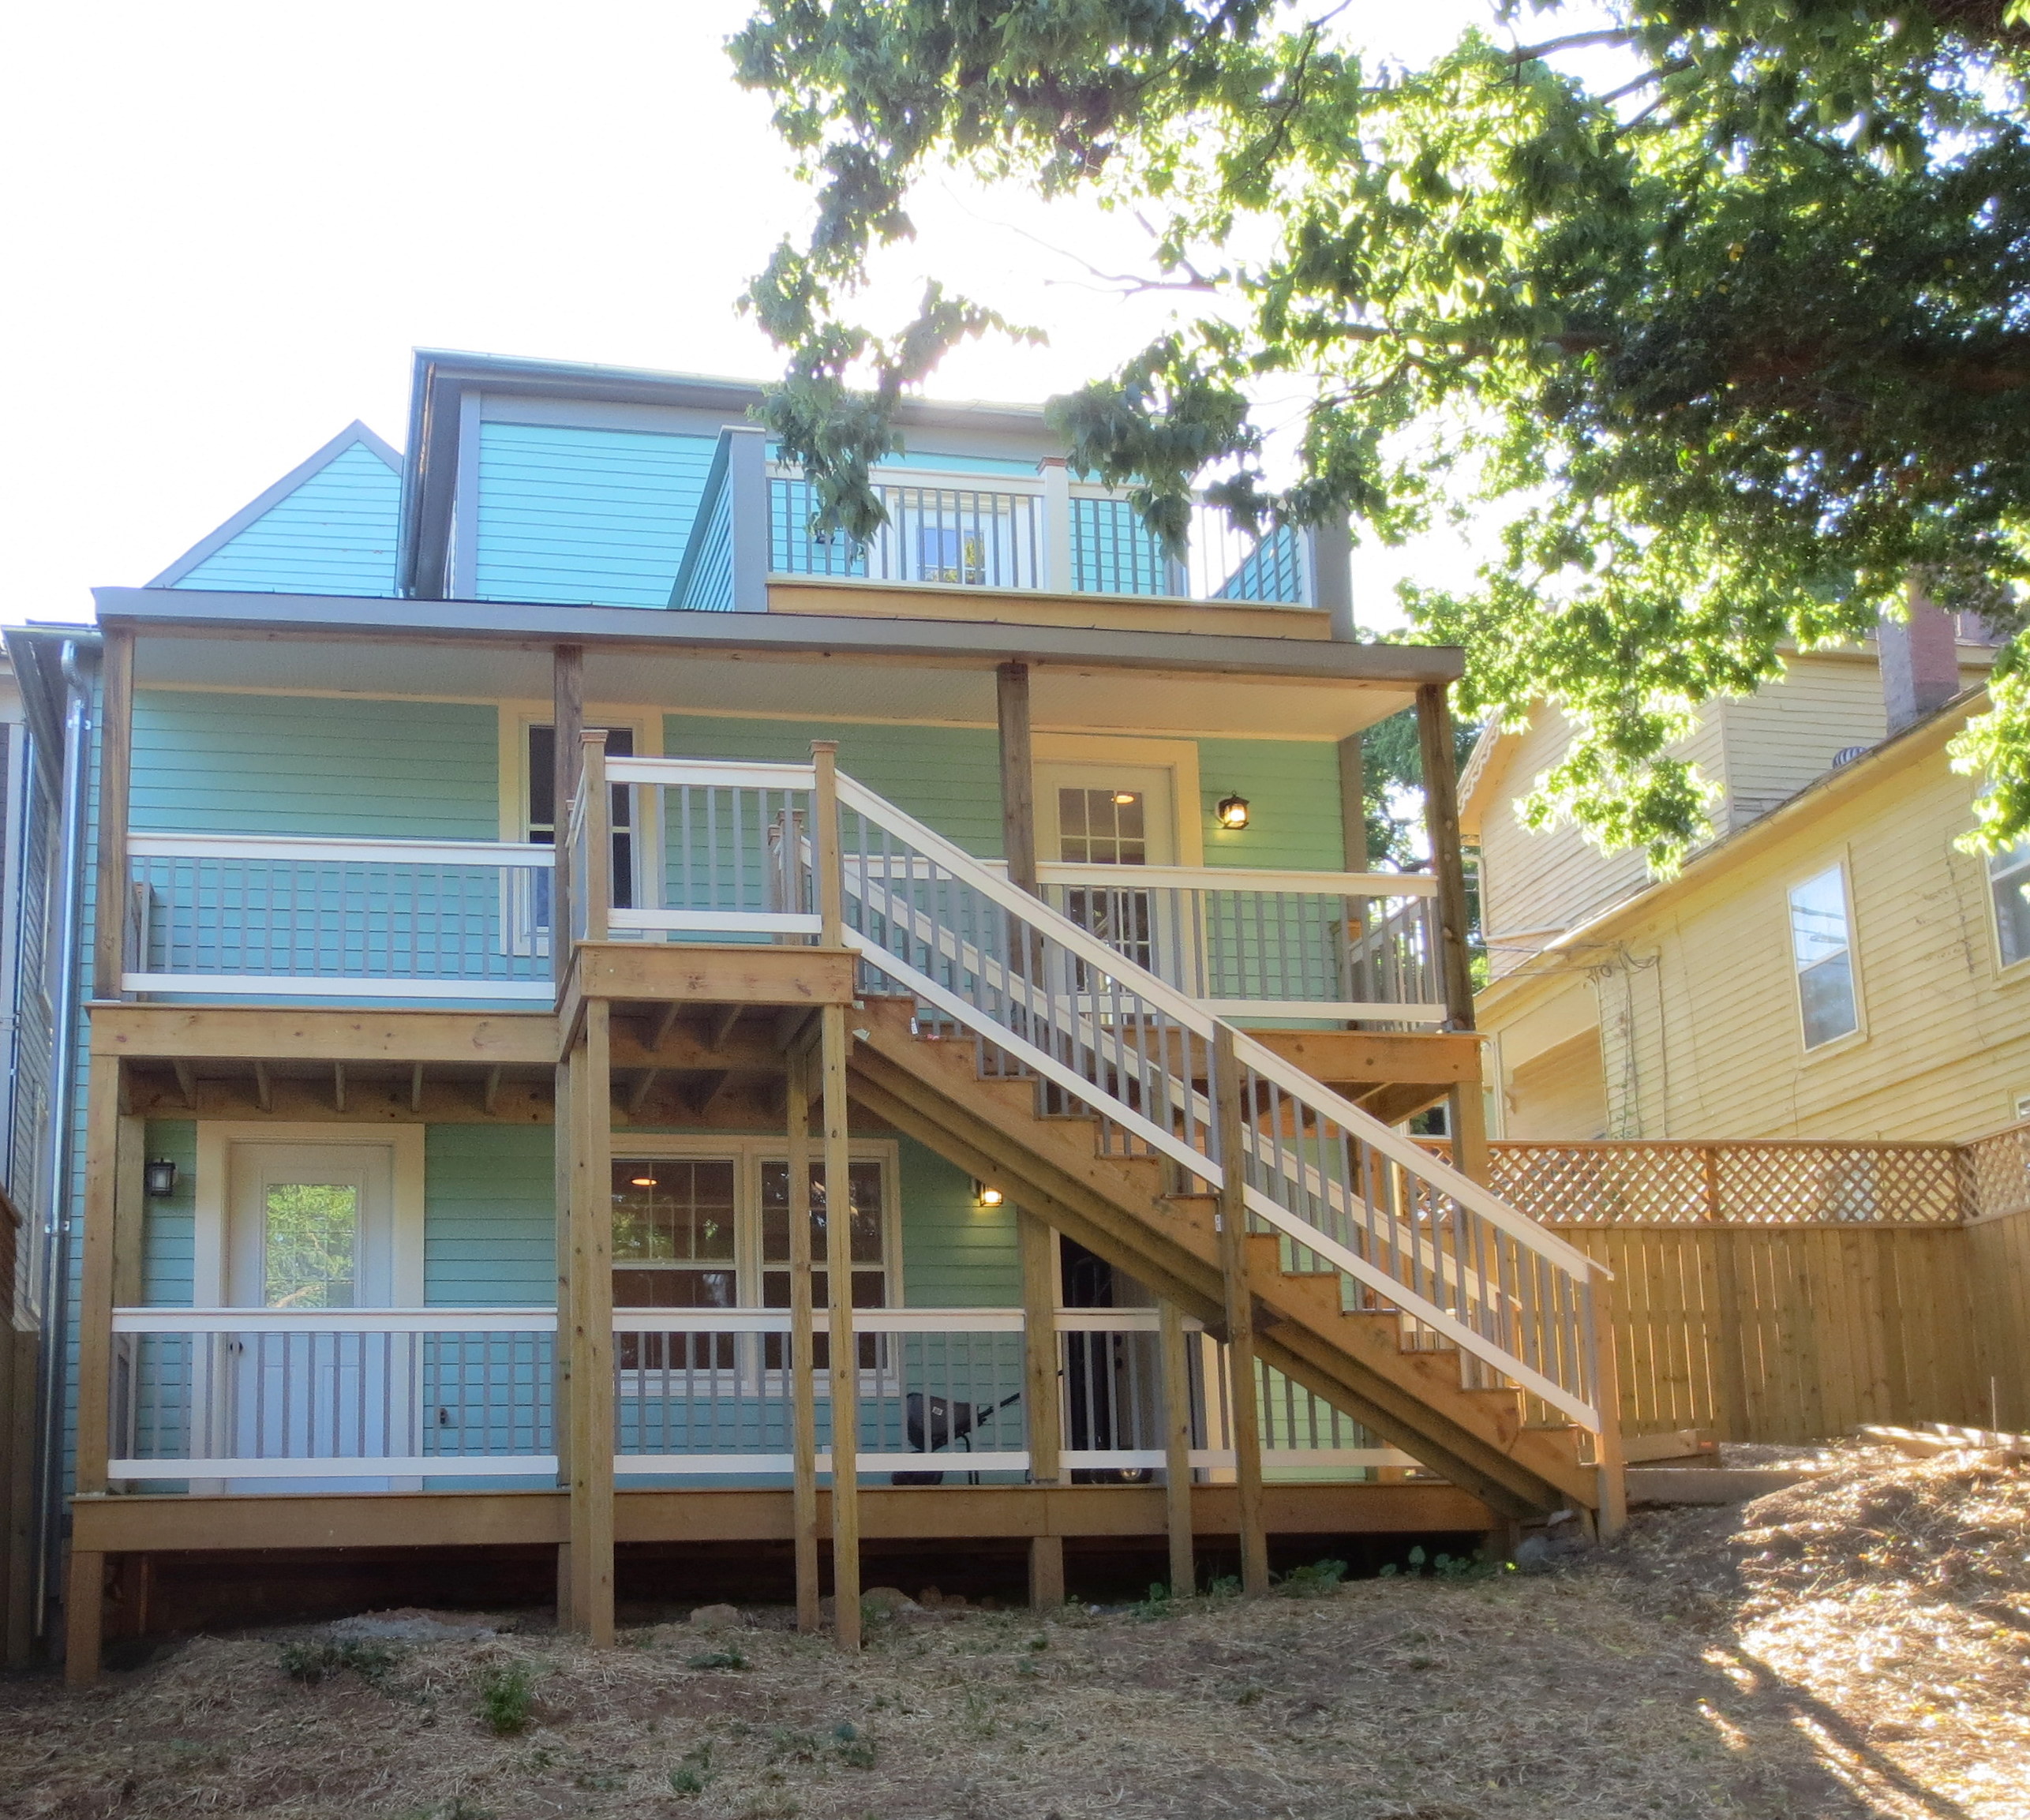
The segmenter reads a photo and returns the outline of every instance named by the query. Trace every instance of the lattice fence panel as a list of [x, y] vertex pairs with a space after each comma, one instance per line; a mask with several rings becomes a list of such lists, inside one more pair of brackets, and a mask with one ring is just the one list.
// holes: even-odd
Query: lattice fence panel
[[1991, 1137], [1972, 1141], [1962, 1147], [1966, 1172], [1966, 1191], [1970, 1215], [1990, 1219], [2030, 1210], [2030, 1122], [2024, 1122]]

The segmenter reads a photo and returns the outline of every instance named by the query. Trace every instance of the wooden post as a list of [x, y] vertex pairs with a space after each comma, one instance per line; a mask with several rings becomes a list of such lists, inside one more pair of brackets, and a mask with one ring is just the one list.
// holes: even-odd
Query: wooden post
[[836, 949], [845, 945], [844, 897], [837, 787], [837, 741], [816, 740], [811, 744], [815, 775], [812, 808], [813, 863], [817, 880], [821, 946]]
[[583, 1032], [572, 1067], [571, 1335], [570, 1526], [571, 1604], [574, 1626], [596, 1646], [609, 1646], [614, 1636], [614, 1415], [611, 1235], [610, 1005], [594, 998], [585, 1005]]
[[1173, 1598], [1189, 1596], [1196, 1588], [1190, 1448], [1193, 1438], [1187, 1346], [1182, 1312], [1174, 1303], [1166, 1301], [1160, 1306], [1161, 1375], [1165, 1441], [1166, 1516], [1168, 1536], [1170, 1585]]
[[108, 1486], [114, 1271], [121, 1118], [119, 1107], [121, 1062], [117, 1057], [95, 1056], [87, 1091], [83, 1245], [81, 1262], [77, 1337], [75, 1490], [81, 1496], [103, 1493]]
[[[558, 1484], [568, 1492], [574, 1482], [571, 1443], [573, 1399], [571, 1364], [576, 1309], [574, 1293], [574, 1207], [576, 1193], [574, 1136], [578, 1123], [574, 1060], [576, 1046], [565, 1050], [556, 1067], [552, 1123], [554, 1152], [555, 1202], [554, 1239], [556, 1321], [553, 1356], [552, 1431], [558, 1463]], [[568, 1538], [558, 1546], [556, 1623], [560, 1632], [569, 1632], [579, 1627], [572, 1601], [571, 1550]]]
[[[1452, 728], [1446, 685], [1429, 683], [1418, 687], [1416, 707], [1425, 792], [1425, 824], [1438, 893], [1440, 966], [1450, 1030], [1474, 1029], [1474, 994], [1468, 949], [1469, 917], [1458, 810]], [[1485, 1184], [1488, 1177], [1485, 1101], [1477, 1070], [1475, 1080], [1454, 1084], [1448, 1095], [1454, 1163], [1464, 1174]]]
[[1265, 1533], [1263, 1524], [1261, 1469], [1252, 1293], [1247, 1278], [1245, 1167], [1249, 1121], [1242, 1105], [1241, 1076], [1231, 1027], [1223, 1021], [1214, 1025], [1214, 1084], [1223, 1181], [1219, 1196], [1219, 1241], [1228, 1343], [1230, 1422], [1234, 1457], [1243, 1592], [1249, 1597], [1266, 1594], [1269, 1587]]
[[66, 1638], [65, 1679], [73, 1687], [89, 1685], [96, 1680], [99, 1672], [104, 1605], [105, 1555], [101, 1552], [72, 1550], [69, 1556], [65, 1599]]
[[836, 1639], [842, 1649], [857, 1650], [861, 1642], [860, 1527], [857, 1499], [857, 1350], [853, 1330], [852, 1299], [850, 1157], [848, 1118], [846, 1007], [829, 1003], [822, 1008], [822, 1100], [830, 1380], [831, 1398], [831, 1510]]
[[118, 1162], [115, 1186], [112, 1301], [114, 1308], [139, 1305], [143, 1293], [146, 1208], [145, 1182], [146, 1121], [140, 1116], [122, 1114], [119, 1120], [117, 1138]]
[[1627, 1519], [1625, 1465], [1622, 1444], [1613, 1279], [1597, 1266], [1590, 1272], [1590, 1296], [1594, 1325], [1595, 1392], [1602, 1424], [1597, 1441], [1598, 1476], [1597, 1532], [1601, 1541], [1610, 1541], [1620, 1534]]
[[554, 976], [560, 984], [568, 973], [571, 948], [571, 870], [567, 848], [570, 806], [577, 786], [582, 724], [582, 650], [579, 646], [560, 644], [553, 648], [552, 779], [553, 859], [552, 892], [551, 937]]
[[1344, 870], [1357, 873], [1366, 871], [1369, 862], [1365, 803], [1364, 755], [1361, 735], [1356, 733], [1341, 739], [1337, 746]]
[[1004, 852], [1010, 882], [1033, 895], [1038, 888], [1034, 774], [1028, 665], [1013, 661], [997, 667], [997, 695]]
[[122, 997], [129, 895], [127, 844], [131, 774], [134, 638], [131, 631], [110, 627], [102, 636], [100, 739], [92, 995], [98, 999], [116, 1000]]
[[608, 938], [608, 916], [612, 903], [612, 874], [611, 801], [606, 784], [605, 732], [604, 728], [584, 731], [580, 734], [581, 783], [586, 805], [583, 832], [587, 860], [585, 904], [581, 908], [586, 942], [603, 942]]
[[820, 1628], [819, 1534], [816, 1459], [814, 1275], [811, 1226], [810, 1054], [801, 1049], [788, 1058], [787, 1072], [788, 1208], [791, 1301], [790, 1365], [792, 1391], [794, 1554], [798, 1630], [810, 1634]]
[[[1020, 1208], [1017, 1214], [1024, 1307], [1024, 1395], [1031, 1483], [1056, 1486], [1062, 1479], [1062, 1425], [1058, 1387], [1059, 1345], [1055, 1322], [1059, 1298], [1058, 1257], [1054, 1232], [1045, 1221]], [[1042, 1534], [1030, 1538], [1030, 1601], [1036, 1610], [1054, 1609], [1066, 1598], [1063, 1541], [1058, 1534]]]

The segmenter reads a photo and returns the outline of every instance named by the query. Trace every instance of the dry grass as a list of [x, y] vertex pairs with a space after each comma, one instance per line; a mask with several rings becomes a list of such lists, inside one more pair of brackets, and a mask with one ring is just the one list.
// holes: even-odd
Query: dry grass
[[[253, 1813], [440, 1820], [599, 1814], [822, 1820], [1247, 1815], [1384, 1820], [1886, 1815], [2019, 1820], [2030, 1808], [2030, 1477], [1946, 1462], [1854, 1469], [1740, 1511], [1640, 1519], [1625, 1546], [1548, 1574], [1362, 1582], [1325, 1598], [1186, 1604], [1167, 1614], [945, 1615], [879, 1623], [856, 1661], [771, 1623], [734, 1635], [642, 1631], [604, 1654], [537, 1632], [411, 1646], [304, 1685], [284, 1672], [282, 1644], [312, 1632], [193, 1640], [156, 1665], [70, 1697], [43, 1678], [0, 1683], [0, 1814], [75, 1817]], [[534, 1683], [526, 1730], [497, 1736], [481, 1698], [521, 1668]], [[687, 1666], [728, 1650], [748, 1667]]]

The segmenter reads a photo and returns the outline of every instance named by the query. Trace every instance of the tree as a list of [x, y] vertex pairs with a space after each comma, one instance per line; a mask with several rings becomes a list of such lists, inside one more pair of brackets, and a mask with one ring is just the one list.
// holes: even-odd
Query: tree
[[[1051, 406], [1081, 470], [1128, 487], [1148, 526], [1175, 545], [1200, 482], [1244, 524], [1318, 523], [1350, 513], [1360, 534], [1392, 541], [1450, 521], [1498, 524], [1500, 552], [1469, 591], [1406, 590], [1419, 628], [1467, 647], [1466, 712], [1561, 706], [1577, 740], [1528, 805], [1536, 820], [1569, 815], [1605, 845], [1637, 844], [1666, 868], [1704, 831], [1701, 782], [1666, 750], [1700, 700], [1749, 691], [1781, 672], [1780, 647], [1863, 635], [1911, 591], [2019, 624], [2030, 469], [2030, 152], [2021, 123], [2030, 54], [2017, 0], [1613, 0], [1610, 24], [1516, 45], [1477, 31], [1424, 69], [1368, 68], [1334, 37], [1337, 7], [1257, 0], [766, 0], [732, 47], [742, 81], [766, 90], [818, 193], [815, 230], [780, 247], [747, 300], [788, 358], [765, 410], [787, 454], [811, 469], [827, 520], [863, 535], [878, 521], [867, 468], [893, 447], [893, 407], [958, 339], [1006, 327], [986, 303], [931, 287], [914, 319], [885, 335], [851, 321], [852, 297], [880, 249], [908, 234], [911, 185], [942, 163], [1055, 196], [1086, 191], [1150, 228], [1149, 283], [1204, 305], [1124, 365]], [[1960, 756], [1987, 771], [1982, 837], [2000, 844], [2030, 827], [2030, 666], [2012, 644]], [[1251, 398], [1269, 382], [1308, 396], [1292, 477], [1272, 485]], [[1628, 59], [1629, 80], [1597, 94], [1555, 66], [1560, 51], [1601, 43]]]

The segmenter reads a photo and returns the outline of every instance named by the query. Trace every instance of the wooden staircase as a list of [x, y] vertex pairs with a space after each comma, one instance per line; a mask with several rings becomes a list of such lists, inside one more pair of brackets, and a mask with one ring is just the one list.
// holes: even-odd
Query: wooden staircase
[[[923, 1033], [912, 998], [869, 998], [857, 1013], [851, 1065], [854, 1094], [868, 1109], [976, 1176], [1003, 1185], [1016, 1200], [1222, 1334], [1224, 1299], [1213, 1195], [1170, 1191], [1182, 1170], [1158, 1156], [1102, 1154], [1099, 1114], [1082, 1107], [1047, 1111], [1038, 1080], [987, 1071], [983, 1042], [972, 1035]], [[1245, 1242], [1248, 1284], [1254, 1300], [1257, 1352], [1266, 1363], [1506, 1515], [1522, 1520], [1599, 1502], [1597, 1471], [1581, 1459], [1581, 1429], [1526, 1424], [1523, 1392], [1511, 1387], [1474, 1387], [1463, 1381], [1463, 1354], [1450, 1346], [1407, 1345], [1406, 1317], [1395, 1307], [1347, 1307], [1346, 1279], [1340, 1271], [1286, 1268], [1293, 1246], [1275, 1234], [1255, 1233]]]

